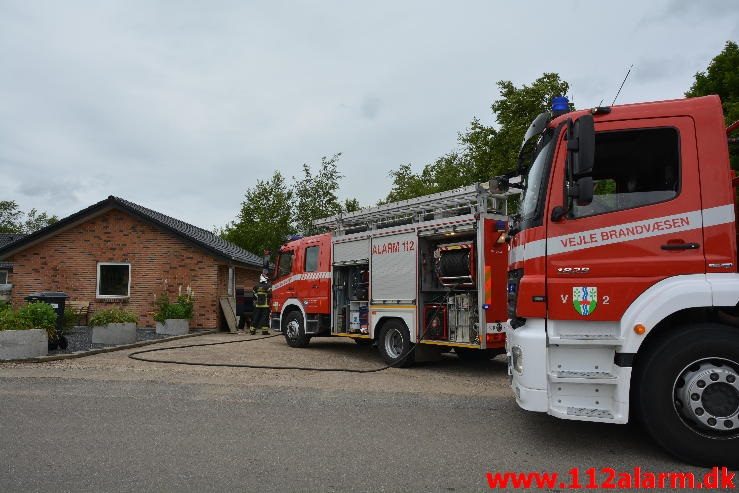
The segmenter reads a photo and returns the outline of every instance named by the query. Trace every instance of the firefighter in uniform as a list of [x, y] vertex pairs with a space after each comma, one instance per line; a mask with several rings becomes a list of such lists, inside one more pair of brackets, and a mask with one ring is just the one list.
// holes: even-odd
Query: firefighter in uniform
[[250, 330], [250, 334], [254, 335], [259, 328], [264, 336], [269, 334], [269, 321], [270, 305], [271, 289], [266, 275], [261, 274], [259, 284], [255, 285], [253, 289], [254, 295], [254, 316]]

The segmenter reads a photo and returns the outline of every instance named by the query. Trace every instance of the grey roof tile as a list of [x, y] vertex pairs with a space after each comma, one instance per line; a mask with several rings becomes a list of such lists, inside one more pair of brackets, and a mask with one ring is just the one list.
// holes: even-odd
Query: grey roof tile
[[240, 262], [261, 267], [263, 262], [262, 258], [218, 236], [212, 232], [184, 222], [166, 215], [118, 197], [112, 198], [127, 208], [133, 210], [155, 222], [167, 228], [177, 232], [193, 241], [216, 251], [222, 255]]
[[0, 233], [0, 248], [1, 248], [26, 236], [25, 234], [13, 233]]

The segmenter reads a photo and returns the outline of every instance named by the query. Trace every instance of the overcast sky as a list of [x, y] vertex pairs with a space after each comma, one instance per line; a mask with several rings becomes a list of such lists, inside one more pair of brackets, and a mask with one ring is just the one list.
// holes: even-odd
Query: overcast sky
[[25, 211], [32, 207], [65, 216], [113, 194], [209, 229], [234, 219], [245, 189], [279, 169], [289, 178], [299, 173], [302, 163], [317, 164], [322, 156], [341, 152], [342, 198], [353, 197], [368, 206], [387, 194], [390, 184], [388, 172], [402, 163], [413, 163], [415, 169], [456, 147], [456, 135], [475, 116], [492, 124], [491, 104], [498, 96], [496, 80], [530, 83], [544, 72], [557, 72], [570, 83], [575, 105], [581, 108], [612, 100], [629, 65], [635, 65], [619, 99], [620, 103], [680, 97], [728, 40], [739, 40], [739, 0], [588, 1], [328, 1], [16, 1], [0, 0], [0, 200], [15, 200]]

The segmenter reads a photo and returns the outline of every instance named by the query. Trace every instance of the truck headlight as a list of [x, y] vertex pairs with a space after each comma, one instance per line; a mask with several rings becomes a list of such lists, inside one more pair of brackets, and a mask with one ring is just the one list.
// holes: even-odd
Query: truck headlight
[[511, 350], [512, 360], [512, 366], [514, 370], [520, 374], [523, 374], [523, 353], [522, 349], [518, 346], [513, 346]]

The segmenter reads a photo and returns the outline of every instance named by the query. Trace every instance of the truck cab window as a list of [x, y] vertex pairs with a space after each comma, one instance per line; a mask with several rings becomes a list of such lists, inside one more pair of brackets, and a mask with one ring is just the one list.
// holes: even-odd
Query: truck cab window
[[318, 270], [319, 246], [312, 246], [305, 249], [305, 259], [304, 272], [314, 272]]
[[680, 164], [678, 131], [674, 128], [652, 128], [622, 131], [602, 132], [596, 134], [593, 179], [595, 183], [593, 201], [587, 206], [573, 205], [572, 212], [573, 217], [583, 217], [639, 207], [674, 199], [680, 191], [679, 170]]
[[290, 274], [292, 271], [292, 265], [294, 256], [294, 252], [290, 251], [286, 251], [281, 253], [278, 262], [278, 266], [277, 277], [280, 278]]

